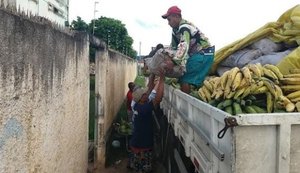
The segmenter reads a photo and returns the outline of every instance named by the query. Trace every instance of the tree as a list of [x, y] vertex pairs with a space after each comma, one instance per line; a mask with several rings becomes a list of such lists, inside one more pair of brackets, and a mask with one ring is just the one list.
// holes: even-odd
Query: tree
[[[95, 22], [94, 35], [102, 40], [106, 42], [109, 47], [131, 57], [136, 57], [137, 53], [132, 47], [133, 41], [133, 40], [128, 34], [127, 30], [125, 26], [121, 21], [115, 19], [104, 17], [102, 17], [95, 20]], [[93, 19], [89, 25], [90, 31], [91, 32], [92, 32], [94, 24], [94, 20]]]
[[89, 29], [89, 28], [88, 24], [84, 22], [81, 18], [82, 17], [77, 16], [77, 21], [73, 20], [71, 24], [71, 29], [79, 31], [88, 31]]
[[[91, 34], [93, 33], [93, 28], [95, 25], [94, 31], [94, 35], [106, 43], [109, 47], [126, 55], [133, 58], [136, 58], [137, 54], [137, 52], [132, 48], [133, 40], [128, 34], [127, 30], [124, 24], [120, 21], [115, 19], [104, 17], [99, 18], [95, 20], [93, 20], [88, 24], [85, 23], [81, 18], [82, 17], [77, 16], [77, 21], [73, 20], [71, 24], [71, 29], [79, 31], [89, 32], [87, 33]], [[90, 47], [90, 61], [94, 61], [95, 53], [95, 48], [91, 46]]]

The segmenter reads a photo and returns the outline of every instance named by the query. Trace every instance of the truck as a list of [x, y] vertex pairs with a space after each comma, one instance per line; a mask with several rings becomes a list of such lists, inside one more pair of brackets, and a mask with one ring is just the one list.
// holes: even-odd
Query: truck
[[[166, 167], [169, 173], [179, 172], [216, 173], [295, 173], [300, 171], [300, 140], [299, 136], [300, 130], [300, 113], [281, 113], [239, 114], [234, 116], [177, 89], [171, 86], [166, 84], [163, 99], [160, 105], [163, 113], [167, 120], [168, 125], [165, 129], [162, 138], [164, 138], [162, 145], [167, 145], [168, 150]], [[185, 161], [187, 157], [189, 161]]]

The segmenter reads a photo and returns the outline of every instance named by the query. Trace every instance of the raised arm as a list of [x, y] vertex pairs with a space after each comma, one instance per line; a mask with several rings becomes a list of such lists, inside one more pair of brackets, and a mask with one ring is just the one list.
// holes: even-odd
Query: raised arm
[[149, 79], [148, 86], [147, 84], [148, 89], [147, 93], [150, 94], [153, 89], [155, 85], [154, 83], [155, 75], [154, 74], [150, 74]]
[[164, 81], [165, 77], [164, 75], [160, 75], [159, 80], [157, 86], [155, 99], [153, 101], [154, 106], [157, 106], [162, 100], [164, 89]]

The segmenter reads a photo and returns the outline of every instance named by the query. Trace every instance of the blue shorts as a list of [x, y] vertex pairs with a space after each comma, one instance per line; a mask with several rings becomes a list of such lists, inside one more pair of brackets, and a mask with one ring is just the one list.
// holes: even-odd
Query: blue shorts
[[214, 56], [213, 54], [209, 55], [206, 55], [201, 53], [197, 53], [187, 59], [186, 67], [186, 71], [184, 75], [183, 76], [179, 78], [179, 83], [182, 84], [189, 84], [198, 87], [202, 84], [210, 69], [212, 65], [214, 60]]

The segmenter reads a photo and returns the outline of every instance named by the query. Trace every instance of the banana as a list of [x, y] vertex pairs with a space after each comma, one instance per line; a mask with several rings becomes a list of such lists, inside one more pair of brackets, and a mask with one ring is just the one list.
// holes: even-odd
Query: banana
[[[290, 99], [293, 103], [300, 102], [300, 97], [298, 97]], [[300, 110], [297, 111], [300, 112]]]
[[228, 75], [226, 84], [225, 86], [224, 95], [226, 98], [229, 93], [230, 93], [232, 84], [234, 80], [236, 75], [239, 71], [239, 68], [237, 67], [235, 67], [231, 69], [229, 74]]
[[238, 87], [236, 88], [239, 89], [249, 86], [251, 84], [248, 84], [247, 80], [245, 80], [247, 79], [242, 76], [242, 79]]
[[256, 90], [251, 93], [253, 94], [262, 94], [267, 92], [268, 90], [269, 89], [265, 86], [262, 86], [256, 89]]
[[300, 73], [296, 73], [298, 74], [288, 74], [282, 76], [285, 78], [300, 78]]
[[273, 111], [274, 102], [273, 101], [273, 97], [271, 93], [270, 92], [266, 92], [267, 102], [267, 112], [270, 113]]
[[175, 89], [179, 89], [180, 88], [180, 84], [178, 83], [174, 83], [176, 82], [172, 81], [171, 84]]
[[300, 112], [300, 102], [297, 102], [295, 105], [297, 109], [298, 112]]
[[264, 85], [264, 82], [260, 80], [255, 83], [251, 85], [251, 92], [250, 90], [251, 94], [253, 92]]
[[264, 84], [268, 89], [270, 92], [275, 98], [276, 99], [277, 99], [277, 95], [275, 89], [275, 84], [269, 79], [265, 77], [262, 77], [262, 80]]
[[229, 70], [225, 72], [224, 72], [221, 77], [220, 82], [221, 87], [224, 91], [225, 89], [226, 84], [228, 77], [228, 76], [230, 72], [230, 70]]
[[218, 88], [216, 92], [215, 99], [217, 99], [217, 100], [222, 97], [224, 93], [222, 89], [220, 88]]
[[211, 101], [211, 94], [209, 90], [204, 86], [202, 86], [202, 90], [204, 93], [207, 100], [207, 102]]
[[233, 98], [236, 92], [234, 91], [230, 91], [229, 94], [228, 93], [225, 97], [226, 99], [230, 99]]
[[283, 91], [282, 90], [279, 86], [275, 84], [274, 87], [275, 85], [275, 90], [277, 97], [283, 95]]
[[296, 85], [300, 84], [300, 77], [298, 78], [280, 78], [279, 82], [280, 81], [282, 84], [289, 84]]
[[281, 72], [278, 67], [272, 64], [266, 64], [262, 67], [264, 67], [272, 71], [277, 77], [277, 79], [282, 78], [283, 78], [283, 74]]
[[233, 96], [234, 100], [236, 100], [243, 94], [247, 87], [243, 87], [245, 88], [241, 88], [236, 91], [234, 97]]
[[262, 74], [259, 67], [255, 64], [251, 64], [247, 65], [250, 71], [252, 71], [255, 76], [259, 79], [261, 78]]
[[263, 68], [264, 76], [272, 80], [273, 81], [278, 81], [278, 78], [274, 72], [270, 70], [265, 67]]
[[202, 101], [207, 102], [207, 100], [202, 88], [202, 87], [198, 90], [198, 94], [200, 98]]
[[297, 109], [298, 112], [300, 112], [300, 102], [297, 102], [295, 105]]
[[294, 74], [299, 73], [300, 73], [300, 69], [290, 69], [290, 73]]
[[219, 77], [214, 78], [212, 81], [211, 79], [211, 83], [213, 84], [214, 91], [215, 90], [219, 87], [220, 87], [220, 79], [222, 78]]
[[264, 85], [264, 82], [263, 81], [260, 81], [256, 82], [257, 83], [251, 85], [247, 87], [241, 97], [242, 99], [249, 95], [249, 94], [253, 94], [253, 92]]
[[231, 69], [229, 75], [229, 79], [233, 81], [236, 75], [240, 70], [238, 67], [235, 67]]
[[299, 97], [300, 97], [300, 90], [298, 91], [296, 91], [291, 93], [286, 96], [287, 98], [292, 99]]
[[218, 78], [214, 79], [213, 82], [213, 89], [214, 89], [211, 95], [211, 98], [215, 98], [217, 94], [219, 91], [220, 90], [222, 90], [221, 87], [220, 83], [221, 79], [219, 76]]
[[286, 92], [291, 92], [300, 90], [300, 84], [298, 85], [282, 85], [280, 86], [283, 91]]
[[233, 108], [230, 104], [230, 106], [225, 107], [224, 111], [232, 115], [233, 115]]
[[239, 97], [243, 99], [244, 98], [250, 94], [251, 92], [252, 86], [251, 85], [247, 87], [246, 88], [243, 93], [243, 94]]
[[243, 77], [242, 72], [238, 71], [240, 72], [237, 72], [235, 77], [231, 86], [231, 90], [234, 91], [240, 86], [241, 82]]
[[213, 91], [213, 87], [212, 82], [211, 84], [208, 80], [204, 80], [203, 85], [204, 83], [204, 85], [210, 92], [211, 94]]
[[261, 76], [264, 76], [263, 67], [261, 64], [262, 63], [256, 63], [255, 65], [258, 67], [261, 73]]
[[266, 112], [268, 111], [263, 108], [256, 105], [251, 105], [252, 108], [258, 113], [268, 113]]
[[234, 101], [232, 105], [233, 109], [233, 114], [235, 115], [244, 113], [242, 111], [241, 105], [239, 103], [235, 102]]
[[294, 104], [286, 97], [282, 95], [283, 96], [280, 96], [278, 100], [282, 102], [287, 112], [293, 112], [295, 109], [295, 104]]
[[244, 66], [241, 70], [242, 73], [246, 81], [246, 83], [250, 85], [252, 81], [252, 78], [251, 73], [248, 67], [246, 66]]
[[255, 109], [251, 106], [245, 106], [244, 108], [245, 112], [250, 114], [253, 113], [257, 113]]

